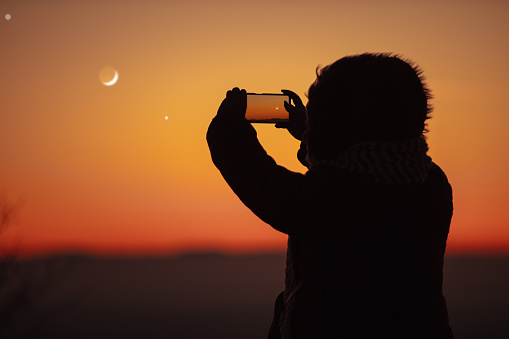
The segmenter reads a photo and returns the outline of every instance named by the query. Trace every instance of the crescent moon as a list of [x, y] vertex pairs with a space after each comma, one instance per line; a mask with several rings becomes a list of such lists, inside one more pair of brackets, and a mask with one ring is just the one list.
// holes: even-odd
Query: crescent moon
[[115, 84], [117, 82], [119, 75], [117, 71], [116, 70], [114, 76], [112, 80], [108, 82], [104, 82], [102, 83], [106, 86], [111, 86]]

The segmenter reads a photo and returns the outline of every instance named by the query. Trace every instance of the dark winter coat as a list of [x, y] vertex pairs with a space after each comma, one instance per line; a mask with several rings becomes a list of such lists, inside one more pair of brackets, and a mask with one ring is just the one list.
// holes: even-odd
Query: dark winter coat
[[243, 118], [215, 117], [208, 129], [207, 139], [213, 161], [230, 187], [250, 210], [275, 229], [288, 235], [287, 265], [284, 295], [279, 298], [272, 335], [279, 331], [282, 338], [453, 338], [449, 326], [446, 305], [442, 293], [443, 260], [452, 213], [452, 191], [445, 174], [434, 163], [425, 184], [378, 184], [361, 175], [331, 167], [312, 168], [305, 174], [295, 173], [277, 165], [258, 142], [255, 129]]

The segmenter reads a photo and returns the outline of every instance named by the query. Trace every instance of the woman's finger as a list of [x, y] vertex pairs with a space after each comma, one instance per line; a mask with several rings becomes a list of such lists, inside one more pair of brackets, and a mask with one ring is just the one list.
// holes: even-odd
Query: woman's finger
[[295, 107], [289, 103], [285, 101], [284, 103], [284, 107], [287, 111], [288, 112], [291, 114], [293, 114], [295, 110]]
[[284, 94], [289, 96], [289, 98], [293, 101], [296, 106], [304, 106], [301, 99], [300, 98], [296, 93], [290, 90], [283, 89], [280, 91]]

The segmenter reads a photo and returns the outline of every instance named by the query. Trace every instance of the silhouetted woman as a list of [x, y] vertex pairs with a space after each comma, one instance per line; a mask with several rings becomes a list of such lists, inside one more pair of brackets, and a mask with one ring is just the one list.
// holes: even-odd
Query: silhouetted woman
[[246, 92], [237, 88], [228, 92], [209, 128], [207, 138], [213, 161], [231, 188], [251, 211], [278, 231], [288, 234], [287, 266], [284, 292], [277, 298], [274, 319], [268, 338], [454, 338], [449, 325], [445, 300], [442, 293], [443, 260], [453, 208], [451, 187], [444, 173], [427, 155], [428, 146], [423, 135], [430, 112], [429, 93], [418, 68], [396, 56], [388, 54], [363, 54], [343, 58], [317, 71], [317, 78], [308, 91], [308, 103], [305, 108], [296, 93], [285, 91], [296, 105], [285, 105], [290, 114], [290, 122], [287, 127], [291, 134], [303, 142], [297, 156], [309, 169], [306, 174], [292, 172], [278, 165], [264, 150], [258, 141], [255, 130], [245, 118]]

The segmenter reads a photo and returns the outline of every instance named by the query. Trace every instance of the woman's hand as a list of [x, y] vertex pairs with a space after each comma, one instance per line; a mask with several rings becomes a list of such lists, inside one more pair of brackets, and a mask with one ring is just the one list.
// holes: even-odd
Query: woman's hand
[[246, 111], [247, 107], [247, 95], [244, 89], [240, 90], [240, 89], [236, 87], [226, 93], [226, 97], [221, 104], [216, 115], [221, 117], [238, 118], [245, 118]]
[[289, 114], [289, 123], [276, 123], [276, 128], [287, 128], [291, 135], [298, 140], [302, 141], [303, 134], [306, 129], [306, 109], [298, 95], [292, 91], [283, 89], [282, 93], [289, 96], [289, 98], [293, 101], [294, 105], [289, 104], [291, 103], [285, 101], [284, 106]]

